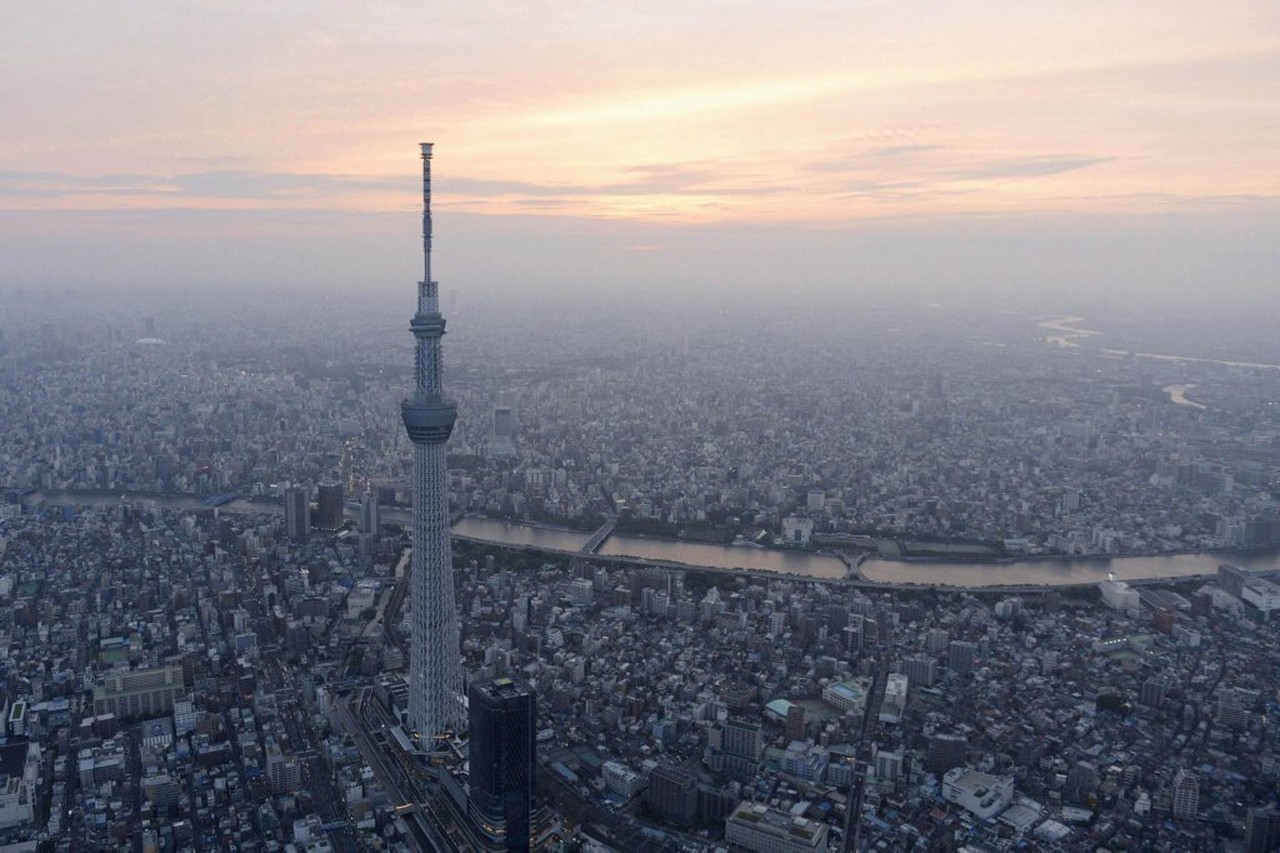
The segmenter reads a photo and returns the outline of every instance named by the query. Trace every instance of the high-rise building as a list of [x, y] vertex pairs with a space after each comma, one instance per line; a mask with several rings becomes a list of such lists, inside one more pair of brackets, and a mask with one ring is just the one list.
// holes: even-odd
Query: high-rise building
[[493, 423], [494, 437], [499, 440], [512, 441], [515, 431], [515, 423], [513, 411], [509, 406], [498, 406], [494, 408]]
[[1247, 575], [1243, 570], [1230, 564], [1223, 563], [1219, 565], [1217, 576], [1217, 585], [1236, 598], [1242, 598], [1244, 585]]
[[1193, 819], [1197, 816], [1199, 803], [1199, 782], [1194, 772], [1185, 768], [1178, 771], [1173, 781], [1173, 801], [1172, 806], [1173, 816], [1177, 819]]
[[1222, 725], [1232, 729], [1242, 729], [1249, 723], [1251, 700], [1257, 697], [1250, 691], [1238, 688], [1222, 687], [1217, 692], [1216, 720]]
[[926, 650], [931, 654], [935, 654], [939, 653], [947, 648], [950, 641], [950, 635], [947, 630], [934, 628], [929, 630], [926, 637]]
[[695, 775], [679, 767], [672, 765], [661, 765], [650, 773], [648, 786], [645, 792], [645, 805], [654, 814], [664, 821], [683, 826], [692, 824], [697, 814], [697, 779]]
[[961, 673], [971, 672], [974, 666], [977, 653], [977, 645], [971, 642], [957, 641], [951, 641], [948, 647], [948, 664], [951, 669]]
[[291, 756], [284, 755], [278, 743], [273, 738], [268, 737], [265, 750], [265, 772], [274, 793], [289, 793], [297, 790], [300, 784], [301, 774], [298, 761]]
[[937, 662], [934, 658], [923, 655], [917, 655], [906, 658], [901, 667], [911, 683], [926, 687], [932, 687], [937, 679]]
[[344, 517], [344, 492], [343, 485], [338, 482], [325, 482], [318, 485], [316, 526], [324, 530], [335, 530], [343, 525]]
[[786, 735], [789, 740], [804, 740], [806, 732], [806, 710], [804, 706], [793, 704], [787, 709], [786, 722]]
[[904, 761], [903, 754], [898, 751], [880, 750], [875, 753], [874, 768], [874, 774], [877, 779], [888, 782], [896, 781], [903, 775]]
[[423, 181], [423, 236], [424, 278], [418, 283], [416, 311], [409, 325], [416, 341], [414, 394], [401, 405], [402, 420], [414, 448], [414, 460], [411, 583], [410, 723], [424, 740], [459, 729], [465, 720], [461, 699], [460, 638], [454, 592], [447, 485], [446, 445], [456, 419], [456, 404], [444, 396], [442, 380], [442, 339], [446, 323], [440, 312], [438, 285], [431, 277], [432, 220], [430, 207], [432, 143], [422, 143]]
[[1168, 691], [1169, 685], [1168, 679], [1163, 676], [1157, 675], [1148, 678], [1143, 683], [1140, 691], [1139, 702], [1146, 706], [1158, 708], [1163, 704]]
[[763, 749], [763, 741], [760, 725], [745, 719], [735, 718], [727, 721], [724, 726], [723, 741], [723, 750], [727, 755], [745, 758], [753, 761], [758, 760]]
[[968, 744], [967, 739], [963, 735], [955, 734], [935, 734], [929, 738], [926, 757], [926, 769], [931, 773], [940, 775], [957, 766], [964, 764], [966, 760]]
[[310, 528], [310, 511], [308, 497], [306, 489], [299, 486], [292, 486], [285, 489], [283, 497], [285, 527], [286, 535], [290, 540], [299, 541], [305, 539]]
[[469, 760], [470, 764], [469, 812], [477, 827], [492, 840], [504, 844], [507, 851], [528, 851], [530, 842], [530, 818], [534, 796], [536, 761], [535, 742], [536, 700], [531, 688], [522, 682], [507, 678], [473, 682], [468, 693], [470, 730]]
[[1244, 850], [1248, 853], [1269, 853], [1280, 850], [1280, 808], [1273, 804], [1268, 806], [1250, 807], [1247, 812], [1245, 823]]
[[371, 492], [364, 492], [361, 503], [361, 532], [370, 536], [378, 536], [380, 525], [380, 506], [377, 496]]

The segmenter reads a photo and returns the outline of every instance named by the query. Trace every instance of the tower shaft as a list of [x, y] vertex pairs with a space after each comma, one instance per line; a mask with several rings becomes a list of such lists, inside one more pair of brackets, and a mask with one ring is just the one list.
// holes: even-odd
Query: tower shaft
[[411, 581], [410, 722], [425, 741], [462, 728], [465, 720], [461, 698], [460, 638], [454, 594], [447, 483], [446, 444], [456, 419], [456, 405], [443, 395], [441, 342], [446, 323], [439, 311], [438, 284], [431, 280], [431, 143], [422, 143], [423, 177], [423, 234], [424, 278], [418, 285], [416, 312], [409, 324], [415, 339], [415, 385], [412, 397], [401, 404], [402, 419], [414, 449], [413, 507]]

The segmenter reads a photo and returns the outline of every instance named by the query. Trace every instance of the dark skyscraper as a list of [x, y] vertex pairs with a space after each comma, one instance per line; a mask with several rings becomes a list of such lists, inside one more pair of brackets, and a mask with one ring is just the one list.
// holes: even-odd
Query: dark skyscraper
[[285, 525], [287, 537], [295, 542], [306, 538], [310, 527], [310, 511], [307, 490], [299, 485], [285, 488], [283, 497]]
[[511, 440], [514, 435], [514, 417], [512, 409], [507, 406], [497, 406], [494, 411], [494, 422], [493, 426], [495, 438], [502, 440]]
[[335, 530], [343, 525], [344, 517], [344, 493], [343, 486], [336, 482], [328, 482], [319, 484], [318, 491], [316, 527], [327, 530]]
[[470, 759], [469, 807], [472, 819], [488, 837], [504, 843], [507, 851], [528, 851], [530, 843], [530, 818], [533, 802], [536, 764], [535, 743], [536, 701], [531, 688], [525, 683], [507, 678], [472, 683], [469, 691]]

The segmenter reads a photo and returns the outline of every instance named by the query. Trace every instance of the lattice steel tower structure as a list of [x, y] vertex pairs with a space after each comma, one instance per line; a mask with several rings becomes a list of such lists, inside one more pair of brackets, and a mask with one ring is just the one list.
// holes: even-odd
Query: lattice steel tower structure
[[460, 642], [453, 580], [445, 446], [456, 419], [456, 405], [443, 395], [441, 341], [446, 325], [439, 308], [438, 285], [431, 276], [432, 223], [430, 206], [432, 143], [420, 143], [423, 166], [423, 227], [424, 277], [418, 284], [417, 309], [409, 325], [416, 342], [414, 395], [401, 404], [402, 419], [414, 449], [414, 464], [411, 587], [412, 640], [409, 677], [410, 723], [430, 749], [435, 738], [463, 729], [466, 719], [461, 693]]

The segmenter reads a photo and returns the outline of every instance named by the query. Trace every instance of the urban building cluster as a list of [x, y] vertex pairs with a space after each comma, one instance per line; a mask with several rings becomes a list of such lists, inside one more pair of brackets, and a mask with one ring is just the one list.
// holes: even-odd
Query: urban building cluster
[[[1270, 849], [1280, 770], [1280, 740], [1271, 719], [1280, 706], [1280, 586], [1226, 565], [1215, 583], [1129, 589], [1123, 584], [1018, 597], [857, 592], [844, 584], [578, 565], [570, 575], [551, 565], [530, 576], [473, 564], [459, 583], [459, 601], [469, 616], [463, 644], [473, 671], [486, 678], [516, 673], [537, 687], [543, 717], [538, 749], [560, 796], [582, 798], [616, 841], [656, 823], [669, 843], [761, 850], [828, 849], [857, 826], [861, 841], [887, 849], [1010, 849], [1023, 842], [1040, 849], [1221, 849], [1250, 840], [1243, 849]], [[852, 796], [862, 809], [847, 822]]]
[[[954, 540], [986, 543], [994, 553], [1125, 554], [1245, 547], [1280, 541], [1276, 492], [1280, 477], [1280, 370], [1189, 360], [1160, 360], [1045, 343], [1046, 331], [1024, 315], [869, 312], [855, 337], [833, 316], [773, 323], [767, 360], [740, 331], [761, 321], [748, 303], [699, 323], [672, 310], [671, 329], [643, 335], [634, 311], [578, 319], [474, 300], [450, 321], [447, 380], [460, 415], [449, 445], [449, 490], [455, 511], [591, 527], [605, 516], [620, 515], [623, 532], [816, 544], [863, 532], [910, 552]], [[412, 387], [403, 332], [386, 319], [404, 313], [377, 300], [351, 307], [340, 324], [311, 305], [210, 306], [197, 317], [157, 308], [155, 320], [102, 308], [103, 323], [74, 337], [54, 320], [54, 307], [27, 297], [8, 317], [0, 417], [8, 427], [0, 447], [0, 485], [25, 488], [280, 495], [285, 486], [341, 482], [350, 498], [372, 489], [384, 505], [411, 500], [411, 445], [397, 416], [397, 404]], [[565, 323], [568, 334], [531, 334], [539, 324]], [[1176, 338], [1165, 350], [1194, 345]]]
[[[533, 843], [589, 849], [828, 850], [856, 831], [861, 842], [890, 849], [1006, 849], [1025, 842], [1039, 849], [1275, 849], [1280, 740], [1273, 722], [1280, 709], [1280, 588], [1265, 577], [1224, 566], [1215, 582], [1175, 588], [1125, 585], [1009, 597], [957, 593], [861, 591], [847, 583], [538, 560], [526, 553], [461, 545], [455, 575], [464, 667], [472, 692], [486, 690], [494, 714], [536, 714], [526, 725], [496, 725], [503, 758], [488, 760], [493, 797], [462, 806], [501, 816], [527, 814]], [[72, 850], [136, 843], [148, 850], [415, 848], [415, 833], [398, 812], [407, 779], [375, 744], [406, 742], [408, 708], [404, 563], [363, 554], [357, 541], [319, 529], [300, 542], [288, 535], [284, 515], [130, 504], [96, 507], [8, 502], [0, 510], [0, 595], [4, 596], [6, 742], [0, 748], [13, 797], [0, 806], [7, 842]], [[520, 764], [511, 732], [524, 732], [537, 764]], [[476, 782], [479, 763], [473, 730], [469, 771], [458, 778], [464, 791]]]
[[366, 603], [386, 572], [352, 544], [325, 533], [304, 544], [289, 540], [280, 514], [239, 516], [233, 524], [213, 509], [182, 513], [129, 505], [98, 507], [0, 504], [0, 592], [4, 598], [4, 708], [9, 723], [3, 756], [14, 761], [25, 750], [25, 770], [9, 775], [22, 806], [0, 816], [5, 840], [20, 849], [108, 849], [133, 844], [144, 850], [293, 849], [352, 850], [386, 846], [399, 836], [393, 812], [352, 742], [330, 725], [336, 692], [373, 667], [403, 665], [396, 649], [362, 663], [360, 637], [372, 618]]

